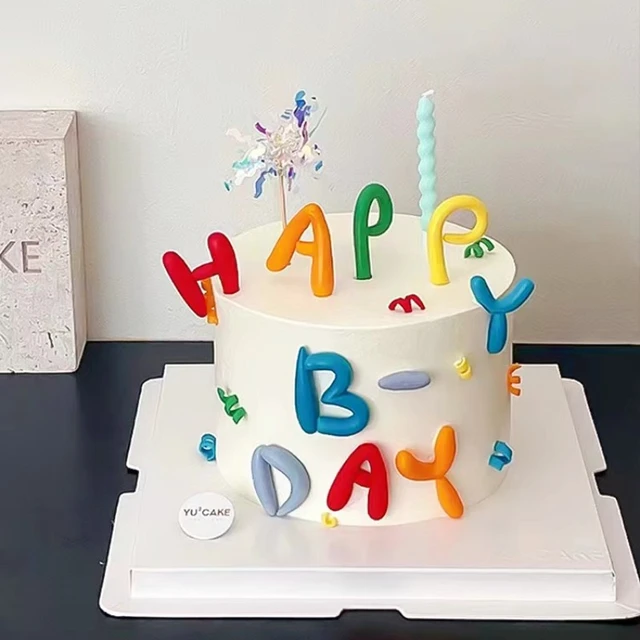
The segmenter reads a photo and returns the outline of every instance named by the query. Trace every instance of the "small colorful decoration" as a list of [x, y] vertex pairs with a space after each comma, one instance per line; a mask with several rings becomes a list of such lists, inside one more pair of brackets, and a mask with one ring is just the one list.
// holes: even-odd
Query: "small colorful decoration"
[[421, 196], [419, 202], [421, 213], [421, 225], [423, 230], [427, 229], [429, 221], [436, 207], [437, 198], [436, 191], [436, 175], [435, 142], [434, 129], [435, 131], [434, 103], [432, 99], [434, 91], [430, 90], [422, 94], [418, 104], [417, 113], [418, 126], [417, 130], [418, 140], [418, 152], [419, 160], [418, 169], [420, 178], [419, 185]]
[[318, 145], [310, 141], [324, 116], [323, 112], [315, 127], [310, 127], [310, 119], [318, 109], [316, 97], [307, 98], [305, 91], [299, 91], [295, 97], [295, 107], [284, 111], [280, 116], [278, 126], [269, 129], [258, 122], [254, 125], [259, 134], [255, 140], [248, 136], [242, 136], [237, 129], [229, 129], [227, 134], [248, 147], [241, 158], [232, 164], [234, 178], [223, 183], [228, 192], [235, 186], [241, 185], [246, 178], [255, 178], [254, 189], [254, 198], [262, 197], [264, 182], [271, 176], [276, 177], [279, 183], [281, 215], [283, 228], [287, 225], [286, 190], [291, 190], [294, 181], [304, 167], [311, 166], [316, 174], [323, 168]]
[[400, 307], [404, 313], [411, 313], [413, 310], [413, 303], [421, 310], [425, 310], [425, 306], [420, 297], [416, 294], [410, 294], [406, 296], [394, 299], [388, 304], [388, 309], [392, 311]]
[[239, 401], [238, 396], [234, 394], [228, 396], [222, 388], [217, 388], [217, 393], [224, 406], [224, 410], [227, 415], [232, 418], [233, 422], [237, 425], [247, 414], [246, 410], [241, 406], [237, 406]]
[[[356, 270], [356, 279], [361, 280], [372, 279], [369, 238], [380, 236], [390, 228], [393, 218], [393, 204], [389, 193], [385, 187], [379, 184], [368, 184], [360, 193], [356, 202], [353, 219], [353, 234]], [[368, 224], [371, 207], [374, 201], [378, 202], [379, 214], [378, 221], [372, 225]]]
[[[298, 354], [295, 377], [295, 409], [299, 424], [306, 433], [311, 434], [317, 432], [321, 434], [344, 437], [354, 435], [360, 432], [367, 426], [370, 414], [368, 405], [362, 397], [348, 391], [352, 381], [353, 371], [348, 360], [339, 354], [331, 352], [325, 352], [310, 354], [305, 347], [300, 347]], [[325, 390], [320, 399], [320, 403], [341, 407], [350, 411], [353, 415], [346, 417], [321, 416], [319, 412], [320, 408], [313, 373], [318, 370], [332, 371], [335, 377], [331, 385]]]
[[[488, 225], [488, 214], [484, 203], [474, 196], [464, 195], [456, 195], [442, 202], [435, 210], [429, 222], [427, 229], [427, 251], [431, 282], [436, 285], [445, 285], [450, 283], [444, 257], [444, 242], [458, 245], [474, 243], [485, 235]], [[474, 228], [464, 233], [449, 233], [443, 234], [444, 224], [448, 217], [460, 210], [470, 210], [476, 217]]]
[[[259, 445], [254, 451], [251, 462], [251, 468], [254, 488], [257, 496], [266, 513], [270, 516], [284, 517], [303, 504], [310, 492], [310, 477], [303, 463], [287, 449], [278, 445]], [[272, 467], [281, 472], [289, 481], [291, 485], [290, 495], [282, 505], [278, 506], [278, 498], [272, 473]]]
[[[368, 489], [368, 504], [367, 508], [369, 517], [374, 520], [379, 520], [384, 517], [388, 509], [389, 493], [387, 471], [384, 459], [378, 447], [372, 443], [363, 443], [352, 452], [338, 472], [329, 490], [327, 498], [327, 507], [332, 511], [339, 511], [346, 506], [350, 499], [355, 484]], [[363, 468], [364, 463], [369, 463], [369, 470]]]
[[187, 305], [199, 317], [207, 317], [210, 323], [217, 324], [218, 320], [215, 305], [215, 300], [211, 278], [215, 276], [219, 277], [223, 292], [228, 295], [237, 293], [240, 289], [238, 267], [235, 252], [231, 243], [225, 234], [218, 232], [214, 232], [207, 239], [208, 247], [212, 260], [196, 268], [192, 271], [181, 257], [176, 252], [170, 251], [165, 253], [162, 258], [164, 267], [172, 282]]
[[381, 389], [393, 391], [407, 391], [416, 390], [430, 385], [431, 379], [428, 373], [422, 371], [412, 370], [402, 371], [389, 374], [383, 377], [378, 380], [378, 385]]
[[201, 440], [199, 446], [199, 452], [209, 461], [215, 461], [216, 457], [216, 439], [214, 435], [207, 433], [201, 437]]
[[512, 449], [505, 443], [501, 441], [496, 441], [494, 445], [493, 454], [490, 456], [488, 464], [497, 471], [501, 471], [507, 465], [511, 463], [513, 454]]
[[489, 253], [494, 250], [495, 246], [492, 241], [485, 237], [484, 237], [476, 242], [467, 246], [464, 251], [464, 258], [468, 258], [472, 256], [472, 255], [477, 258], [482, 258], [484, 255], [483, 245]]
[[500, 353], [507, 342], [508, 322], [505, 314], [514, 312], [526, 302], [533, 292], [535, 285], [531, 279], [523, 278], [517, 283], [510, 292], [505, 294], [500, 298], [494, 298], [485, 279], [481, 276], [473, 276], [470, 281], [471, 290], [476, 300], [490, 315], [487, 339], [487, 351], [492, 354]]
[[466, 357], [463, 356], [459, 359], [455, 361], [453, 365], [457, 372], [460, 378], [464, 380], [469, 380], [472, 376], [472, 369]]
[[[310, 281], [311, 288], [315, 296], [320, 297], [330, 296], [334, 289], [334, 273], [332, 247], [329, 229], [323, 212], [318, 204], [306, 204], [292, 219], [285, 227], [282, 232], [266, 262], [267, 269], [276, 272], [283, 270], [290, 264], [294, 252], [312, 258]], [[311, 241], [302, 241], [301, 236], [310, 225], [315, 239]]]
[[507, 387], [510, 394], [517, 397], [521, 395], [521, 389], [517, 385], [521, 385], [521, 376], [515, 375], [514, 374], [517, 370], [521, 368], [521, 365], [515, 363], [508, 366], [507, 377]]
[[328, 512], [321, 513], [321, 522], [325, 527], [330, 528], [335, 528], [339, 523], [337, 518]]
[[459, 518], [463, 515], [464, 507], [457, 491], [453, 485], [446, 477], [452, 466], [456, 455], [456, 446], [455, 431], [452, 426], [446, 425], [439, 430], [434, 447], [434, 460], [430, 462], [425, 462], [418, 459], [414, 454], [407, 450], [402, 450], [396, 455], [395, 462], [398, 472], [404, 477], [411, 480], [420, 481], [435, 480], [438, 499], [440, 504], [447, 515], [452, 518]]
[[205, 301], [207, 308], [207, 323], [218, 325], [218, 319], [215, 300], [215, 297], [211, 278], [207, 278], [200, 283], [204, 294]]

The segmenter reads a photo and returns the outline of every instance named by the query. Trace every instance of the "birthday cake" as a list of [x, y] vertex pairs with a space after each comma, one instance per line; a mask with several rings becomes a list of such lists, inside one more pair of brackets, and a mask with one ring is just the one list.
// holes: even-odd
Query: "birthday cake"
[[[234, 493], [261, 504], [267, 517], [296, 517], [323, 525], [395, 525], [442, 517], [460, 518], [469, 509], [495, 492], [518, 454], [509, 447], [511, 400], [520, 394], [517, 366], [511, 363], [511, 316], [532, 295], [533, 283], [525, 278], [514, 284], [516, 265], [507, 249], [486, 235], [489, 220], [486, 206], [474, 196], [455, 196], [436, 204], [432, 96], [425, 93], [418, 104], [421, 216], [395, 213], [389, 192], [380, 184], [367, 185], [354, 200], [353, 213], [325, 213], [319, 204], [308, 204], [291, 217], [250, 230], [231, 239], [219, 231], [208, 236], [209, 261], [193, 269], [173, 251], [164, 255], [164, 266], [181, 296], [195, 313], [215, 325], [216, 415], [202, 419], [209, 457]], [[256, 177], [256, 194], [268, 177], [279, 178], [281, 188], [295, 176], [296, 163], [318, 166], [317, 147], [311, 144], [308, 123], [313, 110], [300, 93], [277, 134], [260, 125], [261, 143], [235, 167], [246, 176]], [[474, 226], [470, 230], [449, 222], [450, 215], [461, 209], [474, 213]], [[275, 155], [283, 139], [290, 146], [300, 136], [295, 158]]]

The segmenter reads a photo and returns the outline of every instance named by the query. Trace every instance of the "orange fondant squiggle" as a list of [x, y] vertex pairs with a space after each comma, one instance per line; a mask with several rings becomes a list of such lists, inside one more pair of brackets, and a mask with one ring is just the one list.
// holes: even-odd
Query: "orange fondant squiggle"
[[218, 320], [215, 299], [211, 278], [207, 278], [200, 283], [203, 290], [207, 309], [207, 319], [208, 323], [218, 325]]
[[517, 370], [521, 368], [521, 365], [514, 363], [508, 367], [507, 374], [507, 386], [509, 393], [515, 396], [521, 396], [521, 389], [517, 385], [521, 385], [521, 377], [517, 375], [514, 375]]
[[402, 476], [410, 480], [421, 481], [435, 480], [438, 499], [440, 504], [447, 515], [452, 518], [459, 518], [463, 515], [464, 509], [463, 504], [457, 491], [453, 485], [446, 477], [455, 459], [456, 453], [456, 441], [454, 428], [448, 425], [442, 427], [438, 433], [434, 448], [434, 458], [432, 462], [426, 462], [419, 459], [408, 450], [402, 450], [396, 455], [395, 464], [398, 471]]

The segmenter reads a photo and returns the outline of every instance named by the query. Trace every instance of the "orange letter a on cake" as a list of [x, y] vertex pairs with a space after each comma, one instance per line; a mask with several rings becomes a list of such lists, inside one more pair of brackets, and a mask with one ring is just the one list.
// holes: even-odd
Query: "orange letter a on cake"
[[[266, 262], [267, 269], [271, 271], [281, 271], [289, 265], [294, 252], [312, 257], [310, 283], [314, 296], [321, 297], [331, 296], [334, 288], [334, 274], [331, 239], [327, 223], [323, 212], [319, 205], [311, 203], [305, 206], [293, 217], [283, 230]], [[314, 238], [311, 242], [300, 240], [304, 232], [311, 225]]]

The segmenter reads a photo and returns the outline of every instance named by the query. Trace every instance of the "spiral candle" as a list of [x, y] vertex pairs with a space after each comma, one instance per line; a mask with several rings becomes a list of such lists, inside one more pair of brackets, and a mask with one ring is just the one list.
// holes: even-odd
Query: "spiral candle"
[[419, 203], [421, 212], [421, 227], [426, 231], [429, 220], [436, 206], [435, 142], [434, 129], [435, 129], [434, 104], [431, 98], [435, 92], [431, 90], [422, 94], [418, 104], [417, 114], [418, 124], [417, 133], [419, 142], [418, 147], [419, 164], [418, 169], [420, 177], [419, 186], [421, 195]]

